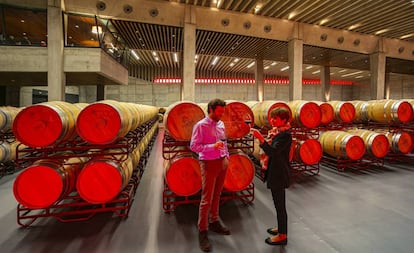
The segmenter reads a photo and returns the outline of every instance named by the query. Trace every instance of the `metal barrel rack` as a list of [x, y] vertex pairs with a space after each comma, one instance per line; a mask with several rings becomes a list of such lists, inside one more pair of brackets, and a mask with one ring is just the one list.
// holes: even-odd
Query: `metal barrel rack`
[[[297, 178], [303, 176], [307, 176], [305, 175], [311, 176], [319, 174], [319, 162], [311, 165], [300, 162], [294, 161], [292, 160], [290, 164], [291, 166], [291, 175], [293, 178]], [[310, 128], [293, 128], [291, 129], [292, 137], [293, 141], [299, 141], [309, 139], [313, 139], [318, 140], [319, 136], [319, 131], [318, 129]]]
[[[201, 192], [190, 196], [180, 196], [176, 194], [169, 189], [167, 184], [164, 181], [163, 199], [163, 203], [162, 207], [164, 212], [169, 213], [174, 211], [178, 206], [182, 205], [186, 205], [190, 204], [199, 205], [201, 198]], [[224, 203], [231, 200], [239, 200], [243, 202], [243, 204], [248, 205], [252, 204], [254, 200], [254, 183], [252, 182], [249, 186], [241, 191], [233, 192], [227, 191], [223, 191], [220, 198], [220, 204]]]
[[321, 163], [326, 167], [330, 168], [335, 169], [342, 172], [348, 169], [361, 170], [369, 168], [371, 168], [374, 166], [379, 168], [384, 166], [384, 158], [377, 158], [370, 156], [365, 156], [362, 158], [358, 160], [353, 160], [337, 157], [333, 157], [328, 155], [324, 155], [321, 160]]
[[[63, 197], [52, 205], [45, 208], [34, 209], [28, 208], [20, 204], [17, 205], [17, 223], [23, 227], [29, 227], [36, 221], [42, 218], [47, 218], [52, 217], [62, 222], [72, 222], [88, 220], [92, 218], [99, 213], [110, 212], [119, 217], [127, 217], [133, 202], [137, 188], [158, 132], [158, 128], [152, 136], [140, 158], [137, 167], [133, 168], [133, 172], [130, 180], [117, 197], [110, 201], [102, 204], [93, 204], [83, 200], [75, 190], [68, 195]], [[87, 159], [103, 155], [112, 156], [119, 161], [126, 159], [127, 155], [139, 144], [139, 140], [157, 123], [158, 117], [154, 118], [132, 131], [115, 143], [106, 145], [92, 145], [87, 143], [79, 138], [72, 141], [51, 147], [40, 148], [26, 148], [22, 150], [18, 150], [15, 163], [19, 166], [26, 166], [39, 159], [45, 158], [60, 159], [75, 157], [83, 157]]]
[[[189, 196], [181, 196], [171, 191], [164, 177], [164, 188], [162, 194], [162, 207], [164, 212], [167, 213], [173, 212], [178, 206], [192, 204], [199, 205], [201, 198], [201, 191]], [[165, 132], [163, 140], [163, 158], [166, 160], [172, 159], [181, 153], [192, 152], [189, 147], [191, 141], [179, 141], [174, 139], [168, 135], [168, 132]], [[252, 182], [243, 190], [234, 192], [223, 190], [220, 199], [220, 203], [222, 204], [230, 200], [240, 200], [247, 205], [251, 204], [254, 200], [254, 183]], [[247, 154], [252, 154], [254, 145], [253, 136], [250, 134], [242, 138], [227, 140], [229, 152], [233, 150], [241, 150]]]

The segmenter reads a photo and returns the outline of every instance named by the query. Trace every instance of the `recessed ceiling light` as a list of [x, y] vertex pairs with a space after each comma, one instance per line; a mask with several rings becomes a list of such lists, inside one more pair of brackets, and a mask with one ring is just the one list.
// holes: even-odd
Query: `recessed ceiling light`
[[216, 65], [217, 61], [218, 63], [219, 58], [220, 57], [216, 56], [211, 63], [211, 65]]

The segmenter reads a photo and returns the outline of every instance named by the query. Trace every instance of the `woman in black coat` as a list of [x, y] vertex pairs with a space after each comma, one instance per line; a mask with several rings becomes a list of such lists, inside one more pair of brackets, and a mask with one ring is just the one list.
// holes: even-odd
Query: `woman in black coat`
[[266, 238], [265, 242], [271, 245], [287, 245], [287, 216], [285, 195], [285, 189], [289, 187], [290, 169], [289, 155], [292, 138], [291, 134], [288, 130], [290, 127], [289, 121], [290, 117], [290, 113], [288, 109], [279, 107], [272, 110], [270, 114], [270, 123], [273, 128], [268, 135], [271, 139], [271, 144], [268, 143], [257, 129], [252, 130], [253, 135], [259, 140], [260, 146], [269, 158], [267, 169], [265, 173], [265, 181], [267, 182], [267, 186], [271, 191], [275, 208], [276, 210], [278, 227], [267, 229], [267, 232], [273, 236]]

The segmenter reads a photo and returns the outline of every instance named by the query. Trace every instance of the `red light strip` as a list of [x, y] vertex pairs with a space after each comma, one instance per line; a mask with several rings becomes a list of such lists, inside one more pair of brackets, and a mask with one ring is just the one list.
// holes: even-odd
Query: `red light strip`
[[[195, 81], [196, 84], [255, 84], [255, 79], [244, 78], [196, 78]], [[181, 84], [182, 82], [181, 78], [156, 78], [153, 82], [157, 84]], [[272, 84], [289, 85], [289, 79], [285, 78], [277, 78], [275, 79], [265, 79], [263, 84]], [[330, 80], [330, 85], [351, 85], [355, 84], [351, 81], [343, 80]], [[303, 85], [321, 85], [320, 79], [303, 79], [302, 82]]]

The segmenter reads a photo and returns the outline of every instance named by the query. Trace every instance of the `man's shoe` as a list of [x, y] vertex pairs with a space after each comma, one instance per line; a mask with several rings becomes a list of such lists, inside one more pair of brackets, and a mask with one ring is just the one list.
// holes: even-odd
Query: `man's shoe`
[[202, 251], [206, 252], [210, 252], [211, 250], [211, 245], [208, 239], [208, 232], [206, 231], [200, 231], [199, 234], [199, 246]]
[[265, 242], [270, 245], [286, 245], [287, 243], [287, 235], [285, 234], [278, 234], [277, 236], [266, 238]]
[[210, 223], [209, 226], [209, 230], [210, 230], [223, 235], [229, 235], [231, 234], [230, 230], [221, 224], [220, 221], [215, 221], [217, 222]]
[[277, 228], [269, 228], [267, 229], [267, 233], [268, 233], [272, 235], [278, 235], [278, 233], [279, 233]]

